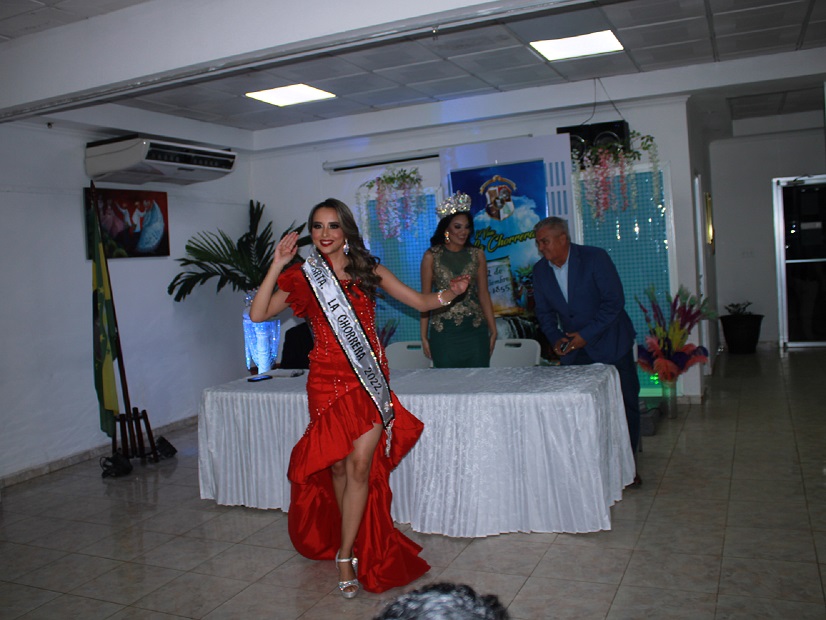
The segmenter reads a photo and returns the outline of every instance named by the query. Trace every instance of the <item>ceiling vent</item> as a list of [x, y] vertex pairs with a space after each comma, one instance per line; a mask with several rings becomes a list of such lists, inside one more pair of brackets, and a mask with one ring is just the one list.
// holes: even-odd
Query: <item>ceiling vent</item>
[[225, 150], [132, 135], [125, 137], [88, 143], [86, 147], [85, 165], [87, 174], [94, 180], [127, 184], [143, 184], [149, 182], [157, 182], [184, 185], [221, 178], [233, 170], [236, 158], [236, 153]]

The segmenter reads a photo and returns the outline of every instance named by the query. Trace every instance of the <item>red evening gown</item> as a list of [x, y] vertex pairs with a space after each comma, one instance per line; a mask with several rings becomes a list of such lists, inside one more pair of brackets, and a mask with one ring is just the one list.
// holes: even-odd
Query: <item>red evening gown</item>
[[[289, 532], [292, 543], [303, 556], [318, 560], [333, 560], [340, 545], [341, 519], [332, 484], [330, 466], [352, 452], [353, 441], [371, 429], [374, 423], [381, 421], [378, 411], [351, 368], [298, 264], [284, 271], [278, 279], [279, 288], [290, 293], [287, 300], [295, 315], [309, 320], [316, 341], [309, 357], [310, 363], [307, 386], [310, 421], [304, 434], [292, 451], [288, 475], [291, 485], [291, 502], [288, 515]], [[400, 404], [392, 393], [395, 416], [389, 457], [385, 454], [386, 436], [384, 430], [373, 455], [366, 508], [352, 553], [359, 559], [358, 578], [365, 590], [376, 593], [407, 584], [425, 574], [431, 567], [418, 555], [422, 548], [395, 528], [390, 513], [392, 494], [389, 485], [389, 474], [417, 441], [424, 425]], [[387, 363], [375, 331], [375, 303], [351, 281], [341, 281], [342, 286], [387, 374]]]

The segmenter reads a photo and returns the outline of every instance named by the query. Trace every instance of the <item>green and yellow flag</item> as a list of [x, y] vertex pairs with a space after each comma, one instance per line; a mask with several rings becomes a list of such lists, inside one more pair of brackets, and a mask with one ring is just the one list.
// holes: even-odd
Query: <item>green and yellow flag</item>
[[95, 386], [98, 396], [100, 411], [100, 428], [110, 437], [114, 436], [116, 419], [119, 413], [118, 396], [114, 370], [114, 361], [117, 356], [117, 326], [109, 280], [107, 260], [104, 251], [93, 191], [91, 191], [93, 230], [93, 318]]

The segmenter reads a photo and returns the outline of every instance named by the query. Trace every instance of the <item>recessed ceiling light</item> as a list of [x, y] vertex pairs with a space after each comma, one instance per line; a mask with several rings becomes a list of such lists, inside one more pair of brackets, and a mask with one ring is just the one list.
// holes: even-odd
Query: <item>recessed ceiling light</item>
[[297, 84], [289, 86], [247, 93], [246, 96], [252, 98], [262, 101], [269, 104], [281, 107], [337, 97], [333, 94], [304, 84]]
[[572, 37], [557, 39], [531, 42], [530, 45], [549, 61], [589, 56], [624, 50], [623, 46], [610, 30]]

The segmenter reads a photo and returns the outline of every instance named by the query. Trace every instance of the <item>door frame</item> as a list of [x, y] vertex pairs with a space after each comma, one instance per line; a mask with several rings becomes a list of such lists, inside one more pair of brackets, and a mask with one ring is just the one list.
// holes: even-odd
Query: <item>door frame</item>
[[813, 347], [824, 347], [824, 342], [797, 342], [790, 344], [788, 340], [787, 290], [785, 241], [785, 223], [783, 197], [783, 188], [790, 186], [819, 185], [826, 185], [826, 175], [804, 176], [795, 177], [780, 177], [772, 179], [774, 221], [778, 306], [778, 321], [779, 345], [781, 349]]

